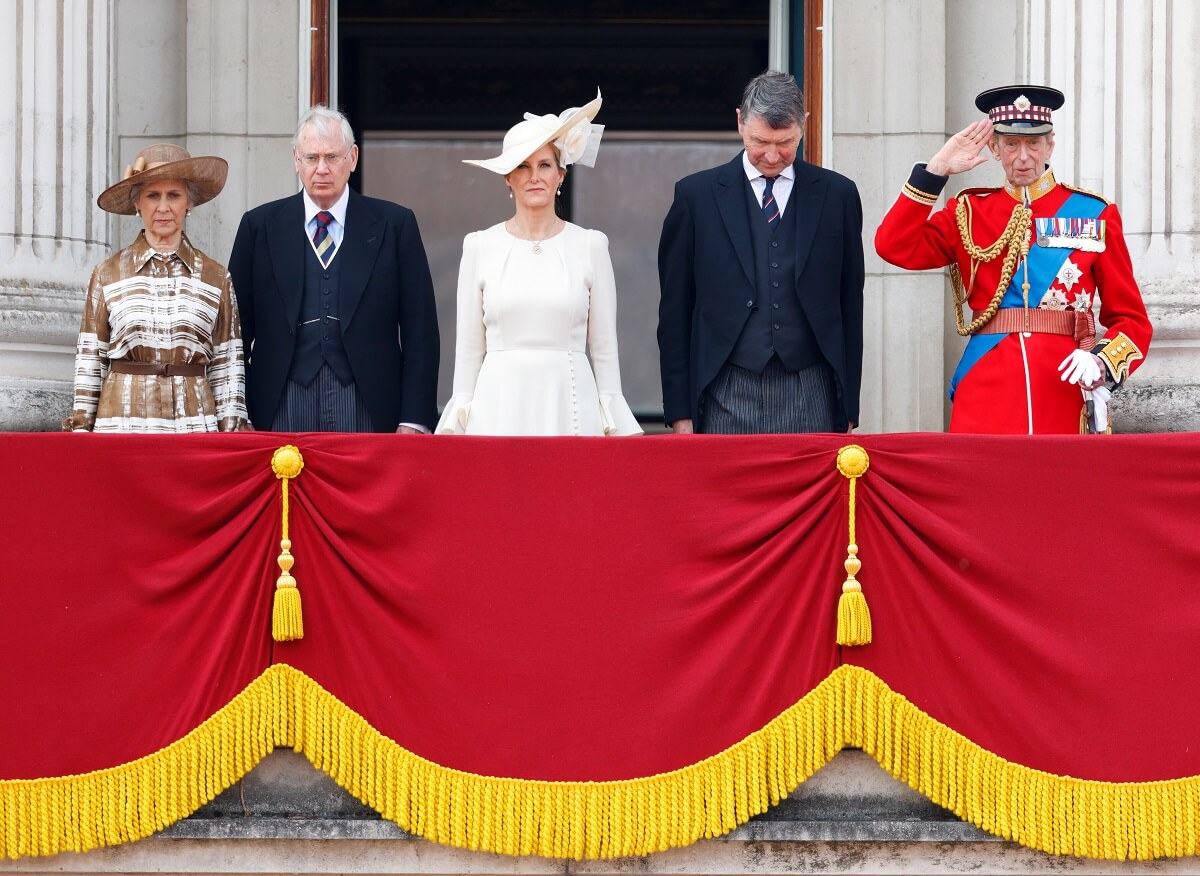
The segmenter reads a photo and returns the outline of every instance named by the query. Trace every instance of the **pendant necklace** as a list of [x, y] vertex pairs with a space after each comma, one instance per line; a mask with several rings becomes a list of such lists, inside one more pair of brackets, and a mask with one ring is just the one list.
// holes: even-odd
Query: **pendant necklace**
[[[534, 241], [531, 236], [521, 223], [517, 222], [514, 217], [514, 223], [522, 233], [525, 239], [531, 243], [531, 252], [536, 255], [541, 254], [543, 250], [542, 244], [546, 237]], [[553, 229], [555, 223], [552, 223], [551, 230]], [[553, 236], [549, 234], [546, 236]]]

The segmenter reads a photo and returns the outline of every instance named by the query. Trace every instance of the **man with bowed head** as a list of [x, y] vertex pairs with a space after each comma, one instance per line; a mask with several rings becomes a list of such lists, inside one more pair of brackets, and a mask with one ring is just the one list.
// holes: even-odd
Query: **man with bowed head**
[[[1117, 207], [1099, 196], [1057, 181], [1048, 163], [1055, 147], [1051, 113], [1064, 105], [1064, 95], [1051, 87], [1020, 85], [986, 90], [976, 97], [976, 107], [988, 115], [955, 134], [926, 164], [917, 164], [875, 236], [878, 255], [896, 266], [917, 270], [950, 266], [959, 335], [970, 338], [950, 385], [953, 408], [950, 431], [993, 433], [1069, 433], [1106, 431], [1108, 396], [1136, 369], [1147, 353], [1153, 332], [1133, 272]], [[985, 163], [991, 156], [1000, 162], [1005, 178], [1004, 187], [967, 189], [931, 216], [931, 210], [951, 176]], [[1097, 338], [1096, 301], [1105, 334]], [[970, 323], [962, 313], [964, 303], [973, 309]]]
[[244, 215], [234, 243], [229, 267], [239, 305], [246, 362], [246, 399], [251, 421], [256, 428], [283, 431], [429, 432], [436, 420], [436, 388], [440, 345], [431, 275], [416, 220], [410, 209], [387, 201], [362, 196], [347, 185], [360, 155], [351, 127], [342, 113], [316, 105], [300, 119], [293, 142], [293, 160], [303, 191], [252, 209]]
[[735, 116], [745, 149], [727, 164], [686, 177], [676, 184], [674, 201], [664, 221], [659, 248], [660, 301], [658, 333], [665, 419], [675, 432], [741, 433], [847, 432], [858, 423], [861, 374], [864, 262], [861, 235], [863, 209], [853, 181], [798, 159], [806, 118], [802, 93], [791, 75], [768, 70], [748, 83]]

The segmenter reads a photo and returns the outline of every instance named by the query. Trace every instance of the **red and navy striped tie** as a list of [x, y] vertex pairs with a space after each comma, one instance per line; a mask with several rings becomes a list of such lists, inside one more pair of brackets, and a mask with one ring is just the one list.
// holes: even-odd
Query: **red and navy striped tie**
[[762, 211], [772, 231], [778, 226], [780, 219], [780, 212], [773, 193], [773, 185], [777, 177], [764, 176], [765, 186], [762, 202]]
[[317, 228], [313, 237], [313, 244], [316, 250], [317, 254], [323, 265], [328, 266], [334, 254], [336, 248], [328, 230], [329, 224], [334, 221], [333, 215], [327, 211], [320, 211], [316, 215]]

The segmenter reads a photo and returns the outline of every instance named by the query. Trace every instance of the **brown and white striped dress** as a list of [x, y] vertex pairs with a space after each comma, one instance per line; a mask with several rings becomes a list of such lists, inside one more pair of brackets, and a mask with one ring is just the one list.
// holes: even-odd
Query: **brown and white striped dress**
[[[184, 235], [175, 254], [156, 253], [141, 232], [136, 241], [95, 268], [89, 284], [78, 341], [74, 385], [74, 412], [64, 423], [65, 429], [116, 432], [191, 432], [236, 430], [246, 422], [243, 355], [239, 319], [231, 280], [225, 268], [191, 245]], [[108, 365], [119, 359], [148, 364], [205, 365], [205, 375], [192, 376], [116, 373]]]

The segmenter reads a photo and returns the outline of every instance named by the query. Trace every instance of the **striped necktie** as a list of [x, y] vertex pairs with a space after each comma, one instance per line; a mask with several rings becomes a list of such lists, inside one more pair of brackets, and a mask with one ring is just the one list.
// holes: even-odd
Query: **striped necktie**
[[313, 237], [313, 243], [317, 254], [323, 265], [328, 266], [334, 254], [336, 248], [328, 229], [329, 224], [334, 221], [333, 215], [327, 211], [319, 211], [315, 217], [317, 227]]
[[773, 231], [778, 226], [780, 219], [780, 212], [773, 193], [773, 187], [776, 177], [764, 176], [765, 183], [765, 187], [762, 200], [762, 212], [769, 226]]

